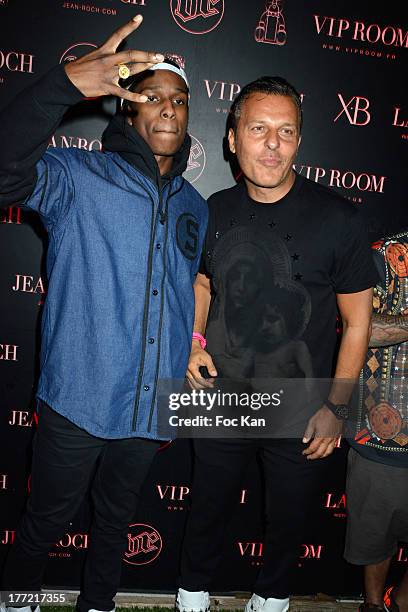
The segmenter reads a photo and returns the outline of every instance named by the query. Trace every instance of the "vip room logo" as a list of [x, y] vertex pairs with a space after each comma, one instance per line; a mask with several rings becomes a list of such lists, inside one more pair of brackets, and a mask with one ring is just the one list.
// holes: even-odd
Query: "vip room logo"
[[313, 14], [314, 25], [317, 34], [323, 41], [322, 48], [329, 50], [379, 59], [396, 60], [395, 50], [408, 47], [408, 32], [397, 26], [391, 25], [384, 26], [374, 23], [367, 23], [363, 21], [355, 21], [342, 17]]
[[344, 190], [345, 197], [350, 197], [351, 192], [360, 193], [360, 200], [356, 203], [361, 203], [361, 195], [368, 193], [385, 194], [387, 176], [379, 175], [369, 172], [365, 172], [346, 169], [341, 169], [327, 168], [298, 163], [293, 165], [296, 172], [301, 175], [318, 183], [322, 183], [329, 187]]
[[404, 547], [400, 547], [397, 553], [396, 558], [398, 562], [407, 563], [408, 563], [408, 547], [406, 546]]
[[350, 21], [349, 19], [330, 16], [325, 16], [314, 14], [313, 17], [317, 34], [333, 38], [342, 39], [350, 39], [356, 42], [366, 42], [370, 44], [381, 44], [387, 47], [391, 47], [408, 48], [408, 31], [404, 31], [401, 27], [395, 27], [391, 25], [381, 26], [375, 23], [369, 24], [362, 21]]
[[164, 485], [160, 484], [156, 484], [156, 489], [160, 499], [167, 504], [167, 510], [172, 511], [183, 511], [185, 508], [185, 502], [191, 492], [189, 486], [168, 484]]
[[159, 555], [163, 546], [161, 535], [154, 527], [146, 524], [133, 524], [129, 526], [128, 539], [128, 550], [124, 553], [123, 560], [127, 563], [133, 565], [145, 565], [153, 562]]
[[191, 183], [195, 182], [200, 178], [204, 171], [206, 164], [206, 155], [205, 150], [203, 146], [200, 141], [196, 137], [191, 135], [191, 145], [189, 157], [186, 170], [184, 174], [185, 178]]
[[72, 45], [64, 51], [59, 61], [60, 64], [68, 62], [74, 61], [88, 53], [93, 49], [97, 48], [96, 44], [85, 42], [79, 42]]
[[8, 474], [0, 474], [0, 492], [8, 489]]
[[225, 6], [224, 7], [225, 0], [170, 0], [170, 8], [173, 18], [179, 27], [185, 31], [192, 34], [199, 35], [207, 34], [216, 28], [221, 22], [223, 18]]
[[286, 44], [287, 36], [284, 14], [282, 10], [283, 0], [266, 0], [265, 7], [258, 21], [254, 34], [256, 42], [282, 46], [282, 45]]
[[[241, 84], [236, 82], [207, 79], [203, 79], [206, 94], [209, 100], [218, 102], [226, 102], [225, 106], [216, 106], [215, 108], [216, 112], [226, 114], [229, 112], [231, 104], [237, 95], [241, 90]], [[304, 93], [300, 94], [301, 101], [303, 104]]]
[[370, 102], [368, 98], [360, 96], [353, 96], [348, 99], [344, 97], [341, 93], [337, 93], [340, 103], [340, 110], [332, 122], [337, 122], [340, 118], [347, 119], [350, 125], [361, 127], [368, 125], [371, 120], [371, 114], [369, 110]]
[[221, 101], [225, 101], [232, 102], [237, 94], [241, 91], [241, 85], [238, 83], [221, 81], [215, 80], [204, 79], [205, 86], [207, 95], [209, 99], [216, 99]]

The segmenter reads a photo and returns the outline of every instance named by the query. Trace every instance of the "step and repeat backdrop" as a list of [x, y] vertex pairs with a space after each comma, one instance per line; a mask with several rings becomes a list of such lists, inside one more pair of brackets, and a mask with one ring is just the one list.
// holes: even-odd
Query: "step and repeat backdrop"
[[[193, 140], [186, 176], [205, 197], [235, 183], [223, 146], [227, 116], [231, 102], [244, 84], [264, 74], [285, 76], [302, 93], [304, 114], [303, 138], [296, 164], [296, 171], [339, 192], [363, 211], [372, 237], [400, 229], [407, 220], [405, 204], [406, 151], [408, 144], [408, 106], [406, 96], [407, 16], [399, 2], [374, 4], [370, 1], [324, 0], [0, 0], [0, 106], [4, 105], [54, 65], [75, 60], [103, 42], [113, 30], [139, 12], [145, 17], [141, 28], [128, 39], [127, 47], [163, 51], [176, 57], [185, 67], [191, 83], [190, 132]], [[0, 568], [4, 560], [30, 490], [31, 443], [36, 424], [34, 395], [38, 371], [39, 323], [47, 289], [44, 260], [48, 239], [37, 216], [16, 207], [0, 211], [1, 259], [0, 300]], [[123, 557], [122, 589], [149, 591], [175, 590], [182, 534], [189, 506], [192, 460], [189, 440], [180, 440], [163, 448], [158, 454], [143, 491], [142, 501], [129, 528], [128, 547]], [[294, 593], [324, 592], [344, 596], [358, 595], [362, 591], [361, 571], [342, 560], [347, 503], [344, 492], [346, 448], [336, 450], [336, 469], [322, 485], [321, 493], [314, 501], [314, 514], [304, 534], [295, 571]], [[263, 506], [261, 476], [256, 462], [248, 468], [222, 547], [224, 558], [213, 587], [220, 592], [249, 590], [263, 559]], [[51, 552], [45, 583], [50, 586], [77, 587], [88, 543], [90, 504], [87, 500]], [[101, 134], [116, 106], [112, 99], [83, 102], [69, 112], [51, 140], [49, 147], [76, 147], [91, 151], [101, 149]], [[392, 566], [391, 582], [400, 576], [408, 564], [408, 547], [401, 544]]]

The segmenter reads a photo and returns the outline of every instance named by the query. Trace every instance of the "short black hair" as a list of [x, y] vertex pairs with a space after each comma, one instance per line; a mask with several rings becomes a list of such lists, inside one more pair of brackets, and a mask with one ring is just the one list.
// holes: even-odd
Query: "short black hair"
[[231, 107], [230, 114], [230, 124], [233, 130], [236, 131], [239, 119], [241, 114], [244, 101], [253, 93], [264, 93], [268, 95], [279, 95], [291, 98], [297, 108], [299, 123], [299, 133], [301, 132], [303, 120], [301, 98], [295, 87], [283, 78], [278, 76], [262, 76], [243, 87], [235, 99]]

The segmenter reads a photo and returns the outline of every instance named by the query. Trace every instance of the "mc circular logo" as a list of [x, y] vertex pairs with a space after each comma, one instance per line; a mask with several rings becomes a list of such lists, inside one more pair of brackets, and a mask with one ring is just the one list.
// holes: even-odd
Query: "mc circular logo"
[[198, 180], [201, 176], [205, 168], [206, 162], [206, 155], [205, 150], [203, 146], [199, 140], [190, 134], [191, 138], [191, 145], [189, 157], [186, 170], [184, 174], [187, 179], [191, 184]]
[[128, 548], [123, 556], [123, 560], [127, 563], [133, 565], [145, 565], [153, 562], [160, 554], [163, 545], [161, 536], [155, 528], [146, 524], [134, 524], [129, 525], [128, 540]]
[[69, 62], [74, 61], [86, 54], [90, 52], [94, 48], [98, 46], [92, 43], [80, 42], [72, 45], [67, 49], [64, 52], [61, 57], [59, 62], [60, 64]]
[[224, 17], [225, 0], [170, 0], [170, 5], [171, 13], [177, 25], [185, 31], [191, 34], [200, 35], [206, 34], [215, 29], [220, 23]]

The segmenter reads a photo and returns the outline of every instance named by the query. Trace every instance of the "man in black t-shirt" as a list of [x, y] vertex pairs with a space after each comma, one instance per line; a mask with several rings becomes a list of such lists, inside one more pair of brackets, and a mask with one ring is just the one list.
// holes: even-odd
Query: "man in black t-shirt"
[[[273, 379], [304, 379], [307, 393], [288, 407], [291, 421], [302, 425], [300, 436], [286, 434], [260, 439], [196, 439], [192, 510], [188, 520], [183, 552], [177, 607], [181, 612], [206, 610], [209, 605], [209, 589], [220, 558], [220, 543], [237, 499], [242, 475], [254, 453], [260, 451], [264, 473], [267, 523], [263, 564], [246, 611], [283, 612], [289, 609], [289, 574], [296, 557], [308, 504], [319, 490], [325, 471], [330, 468], [331, 460], [313, 461], [330, 456], [341, 434], [351, 385], [333, 385], [314, 407], [310, 419], [301, 414], [303, 405], [309, 403], [307, 381], [318, 378], [352, 381], [357, 380], [367, 349], [371, 312], [372, 290], [377, 278], [366, 237], [355, 208], [335, 193], [296, 174], [293, 165], [299, 145], [302, 115], [300, 97], [291, 85], [279, 77], [264, 77], [244, 87], [234, 102], [231, 112], [232, 126], [228, 134], [230, 150], [236, 155], [244, 180], [232, 188], [215, 194], [209, 200], [210, 218], [202, 270], [195, 283], [196, 307], [193, 343], [187, 377], [193, 389], [203, 389], [226, 380], [228, 389], [260, 391]], [[343, 332], [338, 357], [335, 363], [337, 308], [342, 318]], [[205, 380], [198, 369], [206, 365], [211, 378]]]

